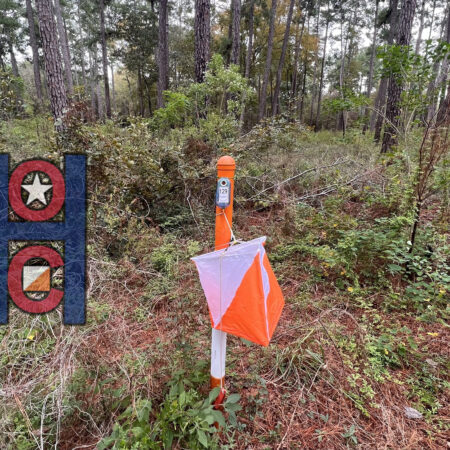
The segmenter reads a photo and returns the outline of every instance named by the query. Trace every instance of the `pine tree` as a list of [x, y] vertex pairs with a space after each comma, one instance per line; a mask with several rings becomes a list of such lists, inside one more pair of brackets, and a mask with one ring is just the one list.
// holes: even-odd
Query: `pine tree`
[[158, 57], [158, 75], [159, 73], [157, 91], [157, 105], [159, 108], [164, 106], [163, 92], [168, 89], [169, 79], [169, 57], [168, 34], [168, 4], [167, 0], [161, 0], [159, 10], [159, 22]]
[[195, 75], [196, 81], [200, 83], [203, 82], [204, 76], [210, 56], [210, 41], [211, 37], [210, 24], [210, 0], [195, 0], [195, 21], [194, 25], [195, 39]]
[[55, 21], [53, 15], [53, 6], [51, 0], [39, 0], [37, 3], [37, 9], [40, 33], [42, 39], [46, 76], [52, 114], [57, 122], [57, 129], [61, 130], [64, 126], [62, 120], [66, 109], [68, 105], [68, 100], [64, 82], [64, 78], [59, 46]]
[[[391, 73], [389, 80], [386, 111], [386, 124], [383, 137], [381, 152], [385, 153], [398, 143], [398, 129], [400, 122], [400, 102], [403, 89], [403, 85], [400, 74]], [[411, 39], [411, 32], [416, 6], [416, 0], [403, 0], [400, 13], [397, 37], [397, 45], [404, 47], [409, 47]]]
[[280, 59], [279, 61], [276, 78], [276, 83], [274, 92], [273, 96], [272, 111], [273, 116], [279, 113], [279, 97], [281, 85], [281, 80], [286, 54], [287, 46], [290, 34], [290, 29], [295, 1], [296, 0], [290, 0], [290, 2], [286, 24]]
[[271, 71], [272, 57], [274, 34], [275, 24], [277, 4], [277, 0], [272, 0], [271, 10], [270, 13], [269, 32], [267, 44], [267, 52], [266, 59], [265, 68], [262, 87], [260, 95], [259, 108], [258, 119], [260, 120], [264, 117], [266, 108], [267, 94], [267, 90]]
[[62, 56], [64, 63], [64, 67], [67, 84], [67, 88], [69, 95], [73, 95], [73, 80], [72, 73], [70, 52], [69, 47], [66, 36], [66, 32], [62, 16], [61, 6], [59, 0], [54, 0], [54, 8], [59, 37], [59, 41], [61, 45]]
[[232, 38], [231, 59], [231, 63], [237, 65], [239, 64], [240, 50], [240, 30], [241, 8], [241, 0], [232, 0], [232, 27], [231, 32]]
[[104, 0], [99, 0], [100, 12], [100, 34], [101, 38], [102, 58], [102, 63], [104, 86], [105, 104], [107, 117], [111, 119], [111, 106], [110, 93], [108, 71], [108, 62], [106, 41], [105, 18], [105, 7]]
[[26, 0], [26, 11], [28, 23], [28, 28], [31, 50], [32, 48], [32, 58], [33, 66], [34, 82], [37, 96], [39, 103], [42, 103], [43, 98], [42, 89], [42, 85], [40, 73], [39, 60], [38, 47], [36, 35], [34, 17], [32, 5], [31, 0]]

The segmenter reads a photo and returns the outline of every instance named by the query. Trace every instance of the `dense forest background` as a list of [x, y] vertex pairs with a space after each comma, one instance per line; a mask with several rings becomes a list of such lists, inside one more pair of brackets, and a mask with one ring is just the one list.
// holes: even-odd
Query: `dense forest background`
[[[156, 114], [168, 126], [175, 126], [189, 108], [195, 107], [201, 116], [203, 105], [192, 105], [193, 97], [207, 94], [192, 83], [203, 83], [208, 61], [215, 54], [215, 71], [222, 71], [222, 87], [227, 97], [216, 105], [238, 118], [246, 131], [263, 118], [279, 115], [305, 123], [317, 130], [324, 128], [342, 130], [356, 125], [375, 134], [375, 141], [383, 140], [383, 152], [396, 142], [398, 132], [405, 133], [411, 128], [432, 118], [445, 97], [448, 77], [449, 11], [447, 2], [438, 0], [402, 2], [396, 1], [277, 1], [269, 4], [255, 0], [246, 2], [197, 2], [111, 1], [37, 2], [38, 9], [29, 0], [24, 4], [10, 0], [2, 0], [0, 63], [4, 79], [9, 72], [14, 78], [8, 83], [17, 83], [15, 113], [28, 114], [49, 106], [56, 118], [70, 105], [83, 103], [88, 108], [85, 120], [110, 118], [114, 115], [153, 117], [158, 107], [167, 106], [178, 117], [160, 117], [169, 113]], [[403, 95], [404, 110], [400, 119], [397, 105]], [[385, 118], [389, 126], [381, 136]], [[412, 51], [405, 52], [401, 47], [410, 46]], [[209, 98], [208, 107], [218, 99]]]
[[[11, 165], [25, 158], [44, 157], [62, 165], [65, 152], [84, 152], [88, 157], [87, 324], [81, 328], [63, 326], [61, 307], [44, 316], [26, 315], [9, 303], [9, 325], [0, 327], [0, 447], [8, 449], [87, 448], [203, 448], [448, 449], [449, 405], [450, 179], [449, 137], [450, 117], [450, 4], [444, 0], [215, 0], [25, 0], [0, 0], [0, 152], [10, 153]], [[270, 346], [263, 348], [230, 336], [228, 340], [226, 398], [222, 412], [211, 407], [217, 392], [208, 393], [210, 324], [206, 302], [190, 257], [213, 249], [216, 161], [227, 153], [236, 159], [234, 233], [243, 241], [267, 234], [267, 251], [287, 303]], [[10, 255], [22, 244], [11, 242]]]

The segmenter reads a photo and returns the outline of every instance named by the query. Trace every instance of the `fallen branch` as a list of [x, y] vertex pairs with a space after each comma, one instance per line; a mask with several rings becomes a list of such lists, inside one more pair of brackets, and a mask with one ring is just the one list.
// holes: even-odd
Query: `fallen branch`
[[335, 167], [335, 166], [349, 162], [349, 159], [342, 160], [340, 158], [331, 164], [312, 168], [308, 169], [297, 174], [274, 185], [264, 189], [251, 197], [244, 201], [249, 201], [272, 189], [277, 189], [283, 185], [300, 177], [308, 173], [328, 168]]
[[333, 184], [326, 187], [322, 190], [320, 192], [307, 194], [298, 198], [299, 202], [311, 198], [315, 198], [321, 196], [327, 195], [332, 192], [333, 192], [339, 188], [345, 186], [350, 185], [354, 182], [362, 177], [371, 173], [375, 172], [375, 170], [371, 170], [357, 175], [350, 180], [346, 182], [339, 184]]

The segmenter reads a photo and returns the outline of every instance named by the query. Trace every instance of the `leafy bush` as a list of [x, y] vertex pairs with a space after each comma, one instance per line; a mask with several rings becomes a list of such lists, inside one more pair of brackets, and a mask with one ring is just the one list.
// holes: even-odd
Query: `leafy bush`
[[[159, 409], [154, 409], [151, 401], [142, 399], [127, 408], [119, 417], [110, 436], [102, 440], [98, 446], [99, 450], [110, 448], [117, 449], [157, 449], [161, 448], [169, 449], [176, 444], [195, 449], [202, 448], [218, 448], [217, 429], [214, 425], [215, 422], [223, 429], [228, 426], [223, 415], [219, 410], [214, 409], [213, 402], [219, 393], [220, 388], [216, 388], [210, 392], [209, 396], [205, 399], [193, 388], [191, 382], [185, 379], [185, 371], [177, 371], [169, 384], [169, 391]], [[238, 403], [240, 397], [237, 393], [228, 396], [224, 404], [224, 409], [227, 413], [232, 423], [236, 424], [235, 412], [241, 409]]]
[[24, 88], [22, 79], [18, 77], [14, 77], [10, 71], [0, 70], [0, 119], [7, 120], [19, 116], [23, 111], [21, 98], [22, 98]]
[[180, 92], [166, 91], [164, 92], [165, 102], [165, 107], [156, 110], [151, 121], [151, 128], [154, 130], [163, 131], [173, 127], [182, 126], [186, 121], [188, 112], [190, 112], [190, 101], [186, 95]]
[[[150, 122], [151, 130], [166, 131], [171, 128], [194, 124], [201, 129], [205, 141], [213, 141], [215, 145], [219, 146], [222, 139], [215, 136], [229, 135], [232, 128], [231, 134], [234, 138], [239, 128], [237, 122], [244, 107], [252, 98], [253, 92], [248, 84], [248, 80], [240, 74], [237, 66], [225, 67], [222, 55], [214, 54], [211, 59], [203, 83], [193, 83], [177, 92], [173, 91], [165, 91], [166, 106], [157, 110]], [[224, 127], [227, 131], [223, 132]]]

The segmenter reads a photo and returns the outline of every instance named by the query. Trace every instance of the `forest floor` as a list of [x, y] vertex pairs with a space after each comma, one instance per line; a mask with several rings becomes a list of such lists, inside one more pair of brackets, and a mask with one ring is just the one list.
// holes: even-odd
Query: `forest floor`
[[[230, 448], [247, 449], [324, 448], [443, 449], [449, 446], [450, 409], [448, 304], [450, 239], [445, 195], [431, 197], [423, 213], [415, 259], [405, 271], [410, 225], [410, 177], [413, 157], [408, 152], [419, 139], [414, 135], [398, 156], [385, 165], [369, 137], [350, 131], [346, 137], [328, 132], [315, 133], [292, 123], [257, 127], [219, 153], [194, 139], [150, 140], [144, 125], [136, 123], [124, 128], [113, 124], [85, 126], [81, 140], [90, 156], [88, 247], [87, 325], [79, 327], [63, 326], [60, 309], [42, 317], [27, 315], [11, 306], [9, 326], [1, 327], [0, 406], [0, 447], [10, 449], [45, 448], [57, 444], [60, 449], [93, 448], [115, 444], [116, 448], [159, 448], [170, 438], [173, 448]], [[202, 427], [201, 402], [208, 396], [210, 327], [206, 302], [191, 257], [212, 249], [214, 221], [213, 201], [215, 161], [220, 154], [231, 153], [237, 161], [234, 230], [241, 240], [268, 235], [267, 252], [287, 302], [270, 346], [266, 348], [229, 336], [227, 359], [227, 392], [240, 395], [236, 421], [227, 415], [227, 424], [218, 432], [199, 433]], [[54, 140], [45, 138], [52, 126], [39, 119], [7, 122], [0, 129], [0, 151], [10, 153], [14, 161], [36, 156], [58, 158]], [[171, 178], [174, 188], [169, 190], [158, 173]], [[408, 418], [406, 407], [415, 408], [418, 418]]]

